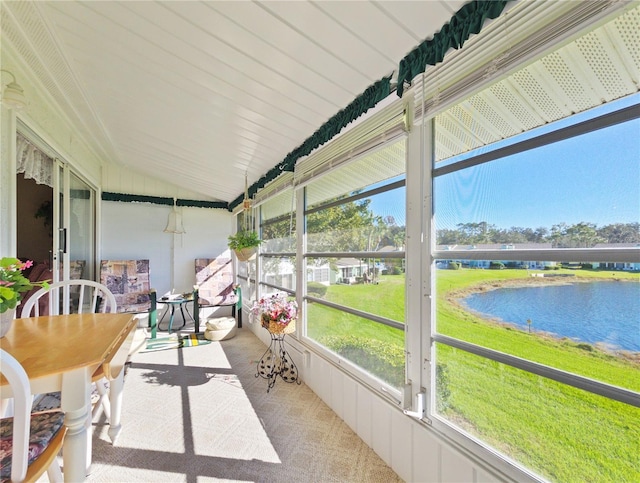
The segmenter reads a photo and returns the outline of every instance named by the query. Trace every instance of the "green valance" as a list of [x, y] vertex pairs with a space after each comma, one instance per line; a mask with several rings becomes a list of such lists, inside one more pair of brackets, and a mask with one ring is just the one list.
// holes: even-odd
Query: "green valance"
[[[425, 41], [408, 54], [399, 64], [397, 92], [398, 96], [402, 96], [405, 84], [410, 85], [415, 76], [425, 71], [427, 65], [434, 65], [442, 61], [447, 51], [451, 48], [459, 49], [471, 35], [479, 33], [486, 19], [498, 18], [509, 0], [474, 0], [464, 5], [438, 33], [431, 40]], [[292, 151], [278, 164], [248, 188], [248, 197], [253, 197], [258, 191], [276, 178], [284, 171], [293, 171], [297, 160], [309, 154], [315, 149], [333, 138], [347, 125], [388, 96], [391, 90], [390, 77], [379, 80], [368, 88], [350, 104], [327, 121], [302, 144]], [[244, 193], [228, 204], [230, 212], [244, 200]]]
[[397, 93], [400, 98], [403, 93], [405, 83], [411, 85], [412, 80], [419, 74], [425, 71], [427, 65], [435, 65], [442, 61], [447, 51], [451, 48], [457, 49], [463, 46], [464, 42], [473, 34], [479, 33], [486, 19], [493, 19], [499, 17], [509, 0], [476, 0], [464, 5], [438, 33], [434, 35], [433, 39], [425, 41], [409, 53], [399, 64]]
[[222, 209], [229, 210], [229, 205], [227, 202], [217, 201], [218, 202], [206, 201], [190, 200], [184, 199], [176, 199], [176, 206], [192, 207], [207, 208]]
[[[299, 146], [288, 154], [283, 161], [270, 170], [262, 177], [248, 188], [248, 197], [253, 197], [257, 191], [279, 176], [283, 171], [294, 171], [297, 160], [309, 154], [315, 149], [330, 140], [352, 121], [356, 119], [389, 95], [391, 91], [390, 87], [391, 76], [381, 79], [369, 87], [346, 107], [332, 117]], [[244, 194], [239, 196], [229, 204], [230, 212], [244, 200]]]
[[[174, 206], [174, 198], [139, 195], [128, 194], [108, 192], [102, 192], [102, 200], [106, 201], [129, 202], [138, 202], [162, 205]], [[176, 206], [208, 208], [222, 209], [229, 210], [228, 202], [221, 202], [203, 201], [183, 199], [176, 199], [175, 202]]]

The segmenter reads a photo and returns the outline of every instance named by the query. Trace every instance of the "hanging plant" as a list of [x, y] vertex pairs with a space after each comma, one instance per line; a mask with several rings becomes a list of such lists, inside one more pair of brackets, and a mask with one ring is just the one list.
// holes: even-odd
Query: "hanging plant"
[[262, 242], [259, 238], [257, 232], [252, 230], [242, 230], [228, 237], [228, 247], [233, 250], [240, 261], [246, 261], [255, 255], [257, 248]]
[[258, 246], [262, 243], [256, 231], [249, 228], [249, 223], [248, 218], [252, 203], [248, 195], [247, 182], [247, 175], [245, 172], [245, 197], [243, 201], [243, 208], [244, 228], [233, 235], [228, 236], [228, 245], [235, 253], [238, 259], [243, 262], [249, 260], [256, 254]]

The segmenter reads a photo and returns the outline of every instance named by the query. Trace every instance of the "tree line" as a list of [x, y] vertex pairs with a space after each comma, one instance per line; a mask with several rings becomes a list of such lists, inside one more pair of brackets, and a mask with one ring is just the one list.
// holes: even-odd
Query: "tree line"
[[553, 248], [590, 248], [602, 243], [614, 244], [627, 243], [640, 243], [640, 223], [616, 223], [598, 227], [595, 223], [583, 222], [573, 224], [561, 223], [553, 225], [550, 229], [541, 227], [535, 229], [519, 227], [513, 227], [506, 229], [499, 228], [495, 225], [484, 222], [477, 223], [459, 223], [456, 229], [441, 229], [437, 231], [436, 244], [441, 245], [450, 245], [511, 243], [515, 244], [530, 243], [551, 243]]
[[[550, 243], [553, 248], [590, 248], [602, 243], [614, 244], [640, 243], [640, 222], [628, 223], [615, 223], [598, 227], [595, 223], [583, 222], [574, 224], [560, 223], [547, 227], [529, 228], [522, 227], [498, 228], [496, 225], [484, 222], [458, 223], [455, 229], [438, 229], [436, 235], [436, 245], [444, 245]], [[372, 212], [369, 199], [365, 199], [336, 205], [332, 203], [325, 209], [314, 211], [307, 216], [306, 226], [310, 251], [377, 251], [385, 246], [404, 250], [406, 227], [399, 225], [393, 217], [382, 217]], [[262, 238], [276, 242], [270, 251], [295, 251], [295, 218], [286, 215], [266, 223], [262, 228]]]

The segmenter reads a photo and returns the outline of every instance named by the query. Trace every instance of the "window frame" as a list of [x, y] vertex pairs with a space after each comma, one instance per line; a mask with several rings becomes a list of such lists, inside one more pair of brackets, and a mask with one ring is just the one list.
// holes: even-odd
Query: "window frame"
[[[436, 327], [435, 295], [433, 302], [427, 313], [426, 328], [430, 335], [426, 356], [430, 362], [423, 372], [423, 377], [427, 384], [427, 407], [423, 421], [471, 453], [489, 459], [497, 467], [509, 473], [516, 469], [538, 480], [540, 476], [518, 462], [495, 450], [482, 440], [458, 427], [437, 413], [436, 406], [436, 370], [437, 358], [436, 344], [442, 344], [591, 393], [636, 407], [640, 407], [640, 396], [638, 392], [572, 373], [438, 333]], [[484, 250], [438, 250], [436, 246], [435, 219], [436, 213], [435, 200], [432, 199], [431, 211], [426, 213], [426, 223], [432, 227], [429, 236], [429, 261], [427, 269], [431, 294], [435, 294], [436, 273], [436, 260], [447, 259], [516, 261], [541, 260], [555, 262], [573, 262], [577, 260], [592, 260], [603, 259], [603, 253], [608, 261], [617, 262], [640, 261], [640, 248], [580, 248]], [[481, 153], [458, 162], [435, 168], [435, 155], [425, 159], [425, 170], [430, 174], [429, 185], [433, 191], [437, 177], [540, 147], [625, 122], [640, 119], [640, 101], [632, 106], [622, 108], [547, 133], [535, 134], [525, 140], [513, 143], [505, 147]], [[435, 112], [428, 121], [433, 129], [427, 132], [425, 143], [434, 142]]]

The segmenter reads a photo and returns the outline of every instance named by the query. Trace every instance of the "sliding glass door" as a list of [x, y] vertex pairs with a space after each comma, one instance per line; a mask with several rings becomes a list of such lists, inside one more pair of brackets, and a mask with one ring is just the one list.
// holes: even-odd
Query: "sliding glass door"
[[[50, 268], [44, 276], [53, 282], [77, 278], [95, 279], [96, 267], [96, 231], [97, 189], [47, 144], [35, 134], [30, 135], [19, 132], [17, 136], [17, 174], [18, 178], [17, 203], [19, 214], [17, 232], [17, 254], [21, 257]], [[39, 207], [35, 213], [35, 223], [32, 219], [34, 207]]]
[[73, 173], [69, 174], [69, 214], [67, 218], [68, 222], [65, 226], [67, 230], [67, 251], [70, 258], [67, 262], [69, 269], [68, 278], [74, 279], [81, 278], [95, 280], [95, 239], [96, 213], [96, 190]]

